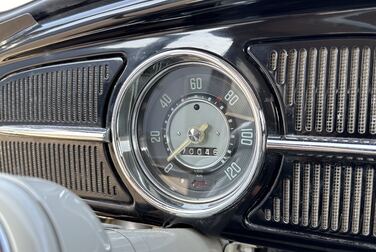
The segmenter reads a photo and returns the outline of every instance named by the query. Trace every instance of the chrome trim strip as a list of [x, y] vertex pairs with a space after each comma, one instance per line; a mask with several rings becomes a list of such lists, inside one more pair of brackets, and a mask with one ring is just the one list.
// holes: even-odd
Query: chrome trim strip
[[1, 224], [0, 227], [0, 251], [3, 252], [11, 252], [11, 248], [8, 238], [7, 240], [7, 236], [4, 229], [3, 228]]
[[13, 125], [9, 126], [0, 126], [0, 135], [11, 136], [35, 137], [42, 138], [58, 139], [67, 140], [91, 141], [98, 142], [110, 142], [109, 131], [108, 129], [102, 128], [79, 127], [75, 127], [53, 126], [38, 125], [28, 126], [24, 126]]
[[277, 138], [269, 137], [267, 140], [267, 150], [285, 153], [288, 152], [328, 154], [353, 155], [366, 156], [376, 156], [376, 142], [356, 140], [357, 139], [346, 139], [330, 138], [318, 137], [314, 138], [292, 137], [287, 136], [282, 138]]

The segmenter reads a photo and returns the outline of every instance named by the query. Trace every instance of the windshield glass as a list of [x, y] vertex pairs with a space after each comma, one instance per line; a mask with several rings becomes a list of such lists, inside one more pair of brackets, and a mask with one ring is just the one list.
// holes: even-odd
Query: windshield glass
[[34, 0], [13, 0], [11, 1], [5, 1], [1, 3], [0, 8], [0, 13], [3, 12], [8, 11], [30, 2]]

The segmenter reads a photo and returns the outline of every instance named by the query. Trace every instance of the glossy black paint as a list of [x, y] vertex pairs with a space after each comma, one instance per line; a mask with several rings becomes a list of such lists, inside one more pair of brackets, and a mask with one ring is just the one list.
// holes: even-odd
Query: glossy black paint
[[[372, 1], [343, 1], [339, 3], [328, 3], [328, 1], [317, 1], [309, 3], [298, 1], [176, 1], [103, 1], [99, 4], [92, 1], [78, 1], [69, 12], [59, 10], [52, 5], [57, 2], [51, 1], [51, 8], [42, 13], [39, 7], [25, 7], [19, 11], [31, 11], [40, 24], [23, 36], [17, 37], [0, 47], [0, 77], [22, 70], [55, 62], [64, 62], [80, 59], [107, 56], [119, 56], [127, 59], [127, 65], [112, 91], [113, 95], [110, 101], [106, 101], [108, 110], [107, 127], [110, 124], [114, 99], [121, 85], [134, 68], [144, 60], [159, 52], [179, 48], [191, 48], [208, 51], [225, 59], [241, 72], [258, 94], [258, 99], [264, 110], [267, 134], [284, 134], [286, 128], [284, 117], [279, 108], [281, 101], [274, 93], [274, 87], [268, 84], [268, 77], [259, 70], [259, 66], [245, 53], [248, 45], [268, 40], [275, 41], [294, 37], [305, 38], [316, 36], [346, 36], [353, 35], [374, 36], [376, 32], [375, 8], [364, 8], [374, 5]], [[281, 234], [265, 228], [254, 229], [250, 230], [245, 223], [245, 217], [251, 207], [257, 207], [271, 190], [280, 170], [279, 165], [283, 157], [268, 153], [264, 167], [266, 171], [258, 180], [258, 187], [248, 192], [236, 206], [232, 206], [227, 212], [203, 220], [181, 219], [161, 212], [151, 207], [130, 188], [135, 202], [125, 210], [119, 206], [97, 205], [96, 209], [106, 214], [129, 219], [167, 226], [193, 226], [206, 233], [214, 234], [241, 241], [288, 248], [318, 249], [324, 246], [329, 249], [354, 249], [347, 243], [337, 243], [337, 240], [318, 235], [308, 236], [291, 230]], [[3, 15], [0, 21], [8, 18], [18, 12]]]

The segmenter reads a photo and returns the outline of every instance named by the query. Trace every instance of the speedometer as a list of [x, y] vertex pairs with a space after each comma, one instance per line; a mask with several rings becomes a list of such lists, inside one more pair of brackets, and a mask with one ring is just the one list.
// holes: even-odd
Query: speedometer
[[124, 87], [115, 111], [116, 117], [113, 124], [115, 150], [125, 173], [144, 197], [158, 207], [176, 214], [200, 216], [221, 210], [232, 204], [251, 184], [258, 171], [261, 159], [263, 142], [262, 117], [256, 98], [247, 82], [227, 63], [208, 54], [194, 51], [174, 51], [161, 54], [151, 59], [134, 72]]

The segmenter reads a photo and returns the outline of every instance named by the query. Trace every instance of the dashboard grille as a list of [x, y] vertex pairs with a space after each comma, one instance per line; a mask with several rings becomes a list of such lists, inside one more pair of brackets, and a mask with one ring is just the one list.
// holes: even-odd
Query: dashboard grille
[[299, 161], [288, 161], [287, 168], [280, 183], [275, 190], [277, 193], [270, 198], [270, 208], [266, 207], [264, 211], [266, 221], [287, 225], [293, 225], [312, 230], [327, 231], [334, 233], [350, 234], [367, 236], [371, 235], [376, 236], [375, 187], [375, 171], [373, 166], [364, 165], [362, 166], [347, 164], [339, 164], [327, 162]]
[[60, 141], [50, 140], [22, 139], [10, 137], [2, 137], [0, 141], [0, 172], [16, 175], [36, 177], [52, 181], [57, 183], [72, 190], [82, 197], [90, 198], [115, 199], [127, 202], [130, 200], [115, 178], [108, 163], [104, 154], [104, 146], [100, 143], [92, 143], [88, 144], [75, 141]]
[[94, 60], [58, 65], [44, 67], [18, 73], [5, 78], [0, 81], [0, 123], [54, 123], [80, 125], [90, 126], [102, 124], [99, 120], [107, 92], [122, 64], [122, 60], [117, 58], [102, 60]]
[[[372, 39], [347, 37], [343, 38], [308, 39], [272, 42], [258, 42], [248, 47], [248, 53], [257, 63], [271, 83], [277, 97], [284, 124], [284, 136], [270, 136], [270, 152], [284, 157], [280, 176], [275, 187], [260, 209], [250, 213], [247, 220], [250, 228], [262, 228], [266, 232], [273, 230], [306, 237], [307, 234], [323, 238], [363, 244], [376, 238], [376, 214], [375, 161], [373, 153], [376, 130], [376, 43]], [[351, 152], [352, 146], [359, 145], [359, 152]], [[273, 141], [280, 141], [280, 145], [273, 145]]]
[[365, 137], [376, 135], [376, 61], [375, 46], [362, 40], [349, 42], [345, 40], [341, 41], [329, 40], [316, 41], [266, 44], [255, 45], [250, 47], [250, 53], [256, 57], [265, 66], [277, 85], [285, 105], [285, 112], [291, 122], [289, 126], [290, 133], [313, 135], [331, 135]]
[[101, 129], [105, 122], [106, 99], [123, 64], [123, 60], [119, 58], [109, 58], [105, 59], [88, 60], [38, 67], [9, 75], [0, 80], [0, 126], [21, 126], [27, 128], [45, 129], [56, 135], [56, 139], [20, 135], [3, 133], [0, 137], [0, 172], [15, 175], [36, 177], [52, 181], [70, 189], [85, 199], [94, 200], [128, 203], [132, 201], [130, 195], [120, 183], [113, 171], [107, 156], [105, 143], [85, 140], [74, 140], [60, 139], [58, 127], [69, 130], [74, 129]]

